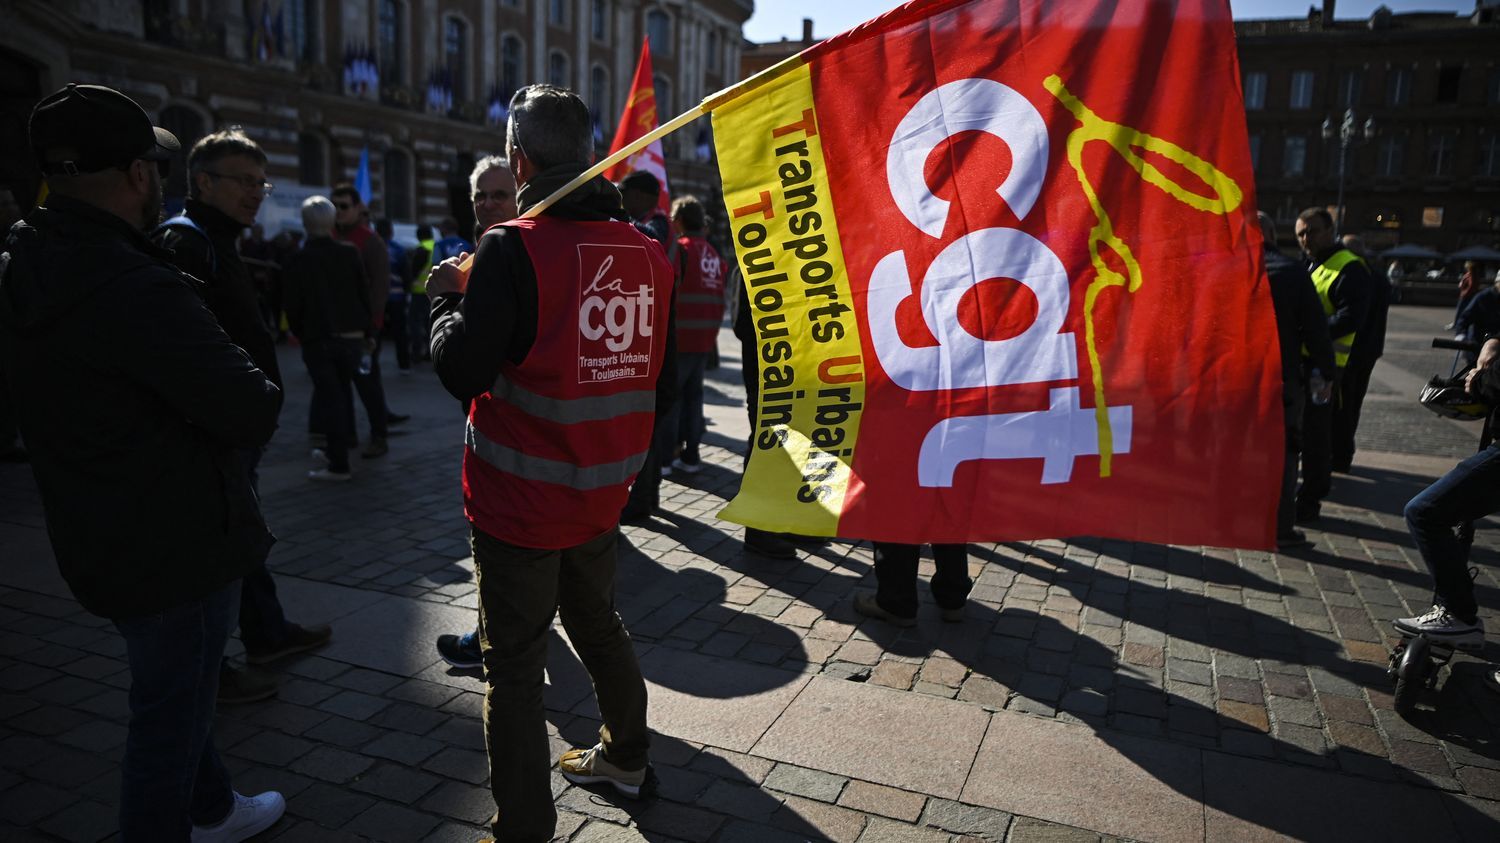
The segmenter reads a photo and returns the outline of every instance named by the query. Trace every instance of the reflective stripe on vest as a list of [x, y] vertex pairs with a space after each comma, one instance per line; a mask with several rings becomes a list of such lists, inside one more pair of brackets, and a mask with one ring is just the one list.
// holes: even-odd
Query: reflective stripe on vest
[[596, 397], [573, 399], [554, 398], [541, 395], [514, 384], [502, 374], [497, 379], [491, 391], [492, 397], [503, 400], [529, 415], [553, 422], [567, 424], [606, 420], [632, 413], [650, 413], [655, 411], [656, 394], [654, 390], [641, 390]]
[[[1330, 295], [1331, 287], [1345, 267], [1351, 263], [1364, 263], [1359, 257], [1347, 249], [1339, 249], [1325, 261], [1312, 270], [1311, 275], [1313, 283], [1322, 305], [1325, 316], [1331, 316], [1335, 311]], [[1331, 339], [1337, 365], [1340, 369], [1346, 367], [1357, 333], [1352, 332]], [[1310, 355], [1305, 345], [1302, 350], [1304, 355]]]
[[620, 461], [589, 466], [576, 466], [565, 462], [526, 454], [490, 440], [477, 430], [471, 422], [466, 426], [466, 444], [479, 459], [498, 470], [527, 480], [554, 484], [581, 491], [589, 491], [627, 483], [640, 469], [649, 451], [633, 454]]

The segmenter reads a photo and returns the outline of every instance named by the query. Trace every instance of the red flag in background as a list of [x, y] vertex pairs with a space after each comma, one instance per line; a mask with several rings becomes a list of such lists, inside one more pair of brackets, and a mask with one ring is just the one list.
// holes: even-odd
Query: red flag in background
[[[659, 127], [655, 97], [653, 72], [648, 39], [645, 39], [633, 82], [630, 95], [626, 103], [610, 149], [611, 154]], [[643, 170], [656, 176], [661, 184], [659, 207], [664, 214], [669, 213], [670, 207], [665, 161], [660, 139], [604, 172], [605, 177], [617, 183], [632, 171]]]

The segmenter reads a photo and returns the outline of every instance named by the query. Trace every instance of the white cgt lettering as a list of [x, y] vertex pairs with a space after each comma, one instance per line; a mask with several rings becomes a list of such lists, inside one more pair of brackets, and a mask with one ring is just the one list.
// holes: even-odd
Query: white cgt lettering
[[[1064, 265], [1042, 241], [1015, 229], [994, 227], [968, 232], [944, 249], [922, 275], [920, 301], [924, 323], [939, 344], [934, 347], [911, 347], [901, 338], [896, 321], [897, 308], [913, 293], [904, 252], [894, 251], [877, 263], [867, 288], [872, 341], [881, 365], [895, 383], [914, 392], [1077, 380], [1077, 350], [1072, 332], [1061, 331], [1070, 305], [1070, 286]], [[969, 78], [948, 83], [923, 96], [899, 123], [891, 139], [887, 159], [888, 185], [897, 207], [914, 226], [933, 238], [940, 238], [947, 225], [951, 203], [934, 195], [924, 176], [925, 161], [940, 143], [963, 131], [984, 131], [1004, 141], [1011, 151], [1012, 168], [996, 191], [1020, 219], [1025, 219], [1041, 192], [1047, 169], [1049, 142], [1044, 119], [1022, 94], [994, 80]], [[1044, 460], [1043, 483], [1067, 482], [1075, 456], [1099, 453], [1094, 411], [1078, 408], [1077, 388], [1054, 389], [1049, 411], [949, 418], [927, 433], [919, 453], [919, 485], [935, 487], [951, 486], [957, 465], [967, 460], [1040, 458]], [[1012, 279], [1027, 287], [1037, 297], [1037, 316], [1020, 334], [1000, 341], [973, 336], [958, 320], [960, 299], [975, 285], [989, 279]], [[1115, 454], [1129, 451], [1131, 409], [1109, 408]]]
[[[579, 330], [589, 341], [596, 341], [608, 333], [605, 345], [611, 351], [618, 352], [629, 348], [634, 342], [637, 333], [643, 337], [650, 337], [652, 333], [652, 304], [650, 288], [642, 286], [634, 294], [613, 296], [607, 299], [599, 295], [591, 295], [583, 301], [579, 311]], [[595, 314], [602, 314], [602, 318], [596, 318]]]

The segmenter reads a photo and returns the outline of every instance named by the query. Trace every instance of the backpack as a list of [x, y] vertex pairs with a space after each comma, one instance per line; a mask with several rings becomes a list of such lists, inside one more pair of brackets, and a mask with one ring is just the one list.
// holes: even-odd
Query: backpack
[[163, 222], [154, 229], [151, 236], [153, 241], [170, 230], [182, 231], [192, 231], [199, 237], [206, 246], [210, 268], [210, 276], [217, 275], [217, 264], [214, 246], [211, 239], [201, 226], [185, 214], [180, 214]]

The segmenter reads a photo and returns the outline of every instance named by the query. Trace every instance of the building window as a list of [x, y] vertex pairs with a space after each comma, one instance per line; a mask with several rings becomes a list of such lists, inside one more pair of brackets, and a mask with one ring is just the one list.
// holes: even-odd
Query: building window
[[1453, 174], [1454, 155], [1457, 144], [1457, 132], [1453, 130], [1439, 130], [1429, 134], [1428, 153], [1428, 174], [1435, 177], [1447, 177]]
[[710, 30], [707, 36], [706, 59], [707, 71], [717, 74], [721, 72], [721, 52], [718, 30]]
[[511, 98], [522, 85], [522, 70], [524, 63], [523, 43], [519, 37], [509, 34], [502, 37], [501, 52], [501, 96], [508, 107]]
[[654, 79], [655, 104], [657, 117], [657, 126], [676, 113], [672, 108], [672, 92], [671, 83], [665, 76], [657, 75]]
[[594, 40], [603, 43], [607, 43], [609, 28], [608, 0], [592, 0], [591, 7], [591, 35]]
[[1356, 108], [1360, 103], [1362, 84], [1363, 70], [1346, 70], [1341, 72], [1338, 85], [1338, 104], [1341, 109]]
[[1422, 226], [1425, 228], [1441, 228], [1443, 224], [1444, 212], [1444, 207], [1440, 206], [1429, 206], [1423, 208], [1422, 215]]
[[282, 45], [283, 54], [300, 61], [317, 61], [317, 41], [320, 31], [317, 0], [285, 0], [280, 8], [286, 27], [286, 38]]
[[550, 24], [554, 26], [563, 27], [567, 26], [567, 14], [568, 0], [549, 0], [548, 5], [548, 19]]
[[613, 110], [610, 98], [609, 75], [603, 66], [595, 65], [592, 69], [590, 75], [589, 100], [595, 123], [603, 133], [608, 131]]
[[1244, 91], [1245, 109], [1250, 110], [1259, 110], [1265, 108], [1265, 100], [1267, 80], [1267, 74], [1263, 72], [1246, 73], [1244, 79]]
[[467, 28], [465, 23], [457, 18], [449, 17], [445, 19], [443, 47], [444, 65], [450, 74], [452, 83], [452, 92], [455, 102], [467, 100]]
[[1481, 134], [1479, 141], [1479, 158], [1477, 170], [1477, 175], [1484, 178], [1500, 178], [1500, 132], [1486, 131]]
[[1262, 136], [1258, 133], [1249, 135], [1249, 143], [1250, 161], [1252, 166], [1252, 170], [1259, 171], [1259, 162], [1262, 144]]
[[1454, 65], [1445, 65], [1440, 68], [1439, 73], [1437, 96], [1437, 103], [1458, 103], [1462, 76], [1462, 66]]
[[413, 191], [411, 157], [404, 150], [393, 148], [385, 152], [383, 173], [384, 185], [384, 215], [393, 220], [409, 220], [414, 218], [413, 207]]
[[1292, 74], [1289, 102], [1290, 109], [1307, 109], [1312, 108], [1313, 90], [1315, 75], [1312, 71], [1297, 71]]
[[1392, 68], [1387, 76], [1386, 104], [1391, 107], [1402, 107], [1408, 105], [1410, 101], [1413, 74], [1410, 68]]
[[163, 43], [172, 43], [172, 22], [173, 12], [170, 0], [146, 0], [142, 4], [142, 12], [145, 38], [149, 41]]
[[564, 88], [569, 87], [569, 64], [568, 57], [562, 51], [554, 50], [548, 56], [548, 82], [553, 85]]
[[672, 54], [671, 30], [671, 19], [665, 11], [658, 9], [653, 9], [646, 15], [646, 26], [650, 49], [653, 56], [668, 56]]
[[313, 132], [301, 132], [298, 136], [298, 180], [301, 185], [324, 187], [330, 184], [327, 166], [327, 144], [321, 136]]
[[387, 85], [398, 85], [403, 81], [403, 65], [401, 53], [402, 35], [402, 8], [398, 0], [380, 0], [378, 28], [378, 60], [381, 66], [381, 81]]
[[1404, 159], [1404, 138], [1397, 136], [1385, 136], [1380, 139], [1377, 149], [1376, 176], [1389, 178], [1398, 177], [1402, 174]]
[[1307, 145], [1307, 139], [1303, 136], [1292, 135], [1285, 138], [1283, 158], [1283, 176], [1291, 178], [1295, 178], [1303, 176], [1305, 172]]

